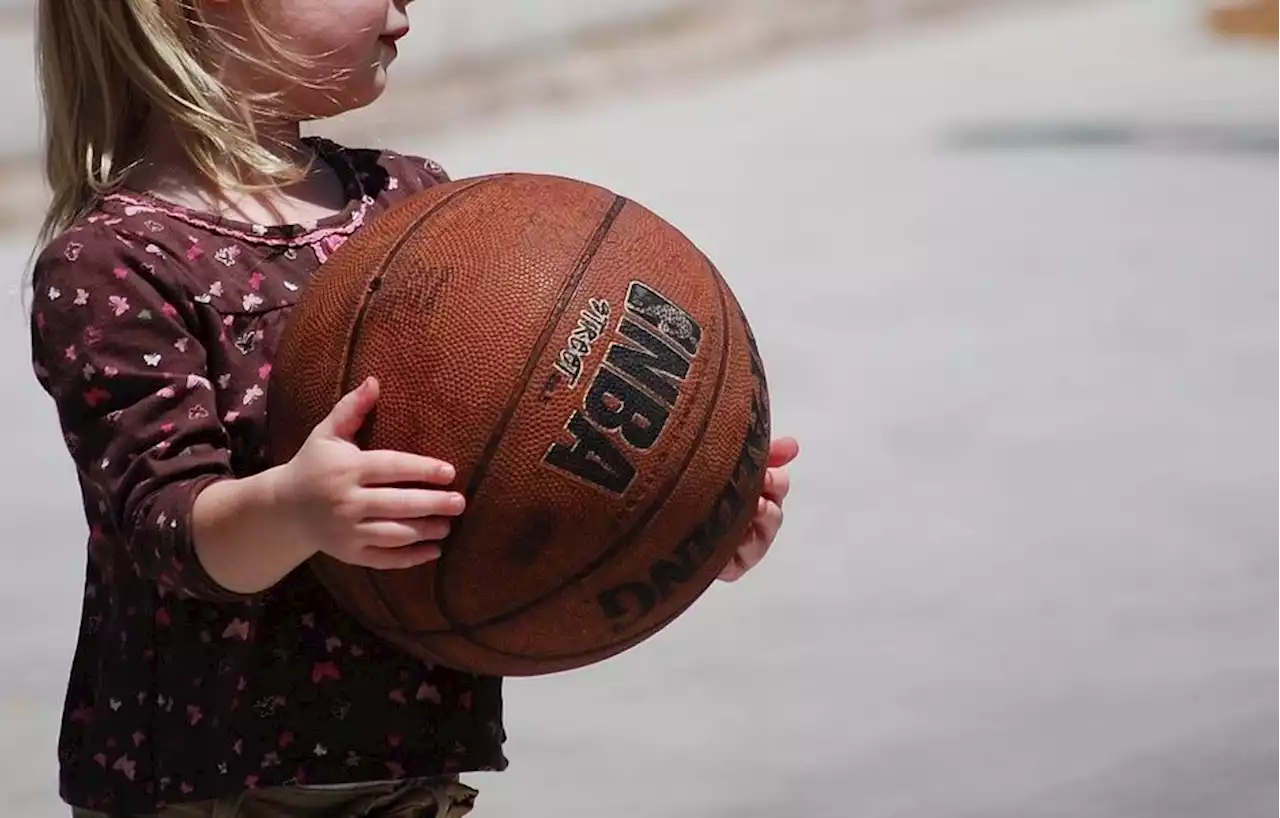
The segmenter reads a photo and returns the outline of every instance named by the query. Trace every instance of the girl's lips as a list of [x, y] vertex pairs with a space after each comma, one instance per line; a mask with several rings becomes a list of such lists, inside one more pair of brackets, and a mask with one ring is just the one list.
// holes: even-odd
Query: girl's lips
[[397, 40], [401, 39], [407, 32], [407, 30], [403, 31], [397, 31], [380, 37], [379, 42], [383, 43], [394, 54], [398, 54]]

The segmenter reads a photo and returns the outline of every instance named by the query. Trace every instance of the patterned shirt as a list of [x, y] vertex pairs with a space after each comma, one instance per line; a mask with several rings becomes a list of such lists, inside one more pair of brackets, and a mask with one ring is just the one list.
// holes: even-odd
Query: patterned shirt
[[88, 530], [82, 619], [66, 696], [59, 746], [60, 794], [69, 804], [102, 811], [155, 812], [165, 804], [214, 798], [247, 788], [289, 784], [333, 784], [504, 768], [501, 681], [425, 664], [391, 648], [343, 613], [304, 565], [260, 595], [239, 595], [219, 586], [203, 569], [193, 550], [190, 520], [195, 495], [212, 481], [252, 474], [269, 466], [264, 409], [267, 384], [282, 328], [313, 272], [352, 232], [397, 201], [448, 179], [435, 162], [370, 150], [353, 150], [317, 138], [311, 143], [342, 180], [348, 201], [342, 212], [311, 225], [251, 225], [188, 210], [139, 193], [115, 192], [45, 247], [35, 263], [31, 340], [35, 375], [56, 406], [66, 444], [76, 466]]

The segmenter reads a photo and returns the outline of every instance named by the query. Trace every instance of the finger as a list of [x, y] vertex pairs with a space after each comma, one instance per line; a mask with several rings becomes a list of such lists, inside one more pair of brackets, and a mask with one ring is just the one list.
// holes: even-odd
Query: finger
[[[783, 523], [784, 515], [783, 509], [777, 504], [762, 498], [762, 502], [755, 518], [752, 523], [752, 542], [746, 545], [747, 553], [740, 549], [739, 553], [750, 566], [754, 566], [773, 543], [777, 536]], [[750, 558], [757, 554], [759, 555], [754, 561]]]
[[360, 489], [354, 497], [352, 507], [364, 520], [401, 520], [431, 517], [453, 517], [462, 513], [466, 506], [465, 496], [457, 492], [422, 489], [378, 487]]
[[718, 579], [728, 582], [735, 582], [761, 562], [770, 548], [781, 526], [783, 515], [782, 509], [774, 503], [761, 499], [758, 511], [746, 536], [731, 560], [718, 575]]
[[452, 465], [438, 459], [396, 450], [374, 450], [361, 453], [360, 473], [362, 482], [367, 485], [387, 485], [403, 483], [423, 483], [435, 485], [448, 485], [456, 478], [456, 470]]
[[737, 553], [737, 559], [745, 572], [755, 568], [764, 558], [772, 545], [772, 541], [759, 537], [753, 537], [740, 547]]
[[772, 441], [770, 445], [767, 462], [767, 466], [771, 468], [785, 466], [797, 457], [799, 453], [799, 443], [794, 437], [782, 437]]
[[790, 489], [790, 483], [789, 474], [784, 466], [777, 468], [770, 468], [766, 472], [762, 495], [781, 507]]
[[735, 582], [745, 575], [748, 570], [736, 554], [734, 556], [718, 575], [717, 579], [721, 581], [730, 583]]
[[379, 388], [377, 380], [371, 377], [366, 379], [354, 389], [345, 394], [334, 406], [326, 417], [318, 425], [312, 433], [350, 441], [355, 437], [378, 398]]
[[356, 533], [360, 541], [367, 547], [386, 549], [396, 549], [421, 543], [440, 541], [447, 537], [450, 530], [450, 522], [447, 518], [437, 517], [427, 517], [410, 520], [370, 520], [356, 526]]
[[382, 570], [396, 570], [410, 568], [427, 563], [439, 558], [441, 551], [438, 543], [421, 543], [398, 548], [385, 548], [367, 547], [358, 552], [354, 562], [365, 567]]

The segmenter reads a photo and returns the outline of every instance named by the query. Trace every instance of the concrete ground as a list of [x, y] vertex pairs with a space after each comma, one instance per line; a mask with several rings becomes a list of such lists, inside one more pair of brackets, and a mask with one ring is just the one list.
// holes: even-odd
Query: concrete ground
[[[636, 198], [680, 226], [718, 263], [752, 319], [771, 378], [777, 431], [801, 438], [786, 528], [769, 560], [739, 586], [719, 587], [657, 638], [616, 659], [575, 673], [508, 683], [511, 770], [471, 779], [484, 792], [476, 815], [530, 818], [850, 818], [1250, 818], [1277, 814], [1276, 606], [1277, 64], [1274, 49], [1210, 39], [1196, 27], [1195, 4], [1136, 0], [982, 19], [798, 57], [757, 71], [558, 113], [528, 114], [440, 140], [407, 140], [402, 149], [433, 155], [457, 177], [509, 168], [587, 177]], [[13, 571], [1, 575], [0, 816], [56, 817], [54, 738], [78, 611], [83, 554], [75, 484], [47, 403], [29, 374], [20, 300], [11, 297], [0, 314], [8, 403], [0, 433], [16, 481], [0, 500]], [[27, 248], [14, 242], [0, 250], [16, 285]]]

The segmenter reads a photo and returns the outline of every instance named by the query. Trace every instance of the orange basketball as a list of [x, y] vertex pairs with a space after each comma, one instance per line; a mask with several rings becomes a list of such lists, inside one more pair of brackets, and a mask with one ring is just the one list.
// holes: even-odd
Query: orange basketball
[[387, 211], [337, 250], [302, 293], [283, 338], [269, 388], [268, 420], [275, 462], [289, 460], [341, 396], [372, 374], [380, 380], [381, 396], [358, 441], [363, 447], [416, 452], [453, 463], [468, 503], [434, 562], [403, 571], [358, 568], [319, 554], [310, 564], [337, 601], [369, 629], [422, 659], [474, 672], [510, 676], [545, 674], [592, 664], [634, 646], [667, 626], [699, 597], [733, 556], [762, 492], [771, 427], [764, 367], [742, 309], [714, 266], [681, 232], [642, 206], [601, 187], [568, 178], [518, 173], [467, 179], [433, 187]]

